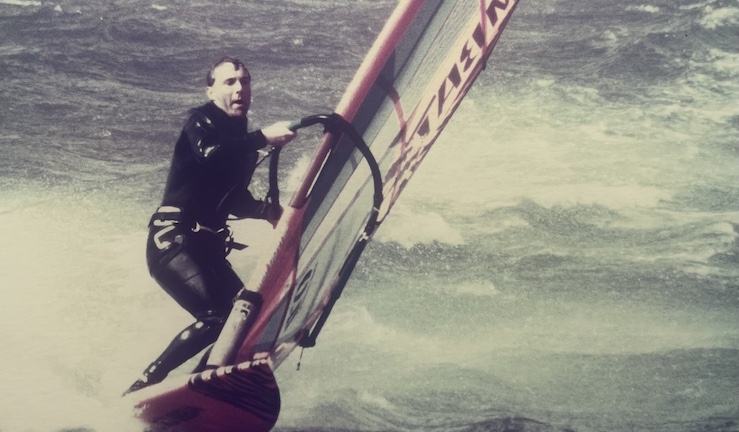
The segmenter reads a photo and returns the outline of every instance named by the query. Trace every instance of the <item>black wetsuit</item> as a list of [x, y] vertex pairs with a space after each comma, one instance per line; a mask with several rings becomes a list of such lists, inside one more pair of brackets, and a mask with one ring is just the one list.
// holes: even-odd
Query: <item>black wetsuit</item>
[[233, 298], [244, 285], [225, 258], [228, 250], [226, 222], [229, 215], [245, 218], [267, 219], [267, 205], [262, 201], [254, 199], [247, 187], [251, 180], [258, 157], [257, 150], [268, 144], [261, 131], [247, 133], [247, 119], [233, 119], [211, 102], [192, 110], [176, 144], [169, 174], [161, 206], [150, 220], [146, 256], [150, 273], [163, 289], [197, 320], [180, 333], [158, 359], [147, 368], [142, 379], [134, 383], [130, 391], [161, 380], [171, 371], [215, 341], [231, 308]]

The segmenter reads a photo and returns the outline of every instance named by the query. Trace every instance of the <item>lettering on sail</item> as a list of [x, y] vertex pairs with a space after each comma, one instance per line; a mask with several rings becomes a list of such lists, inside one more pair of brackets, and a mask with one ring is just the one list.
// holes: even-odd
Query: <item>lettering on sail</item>
[[385, 177], [383, 194], [385, 198], [380, 209], [379, 220], [383, 219], [428, 151], [441, 130], [446, 124], [479, 71], [485, 59], [485, 51], [489, 43], [500, 30], [500, 17], [506, 16], [512, 7], [513, 0], [493, 0], [485, 10], [485, 16], [459, 48], [451, 52], [446, 64], [452, 63], [446, 73], [430, 85], [426, 95], [411, 113], [406, 123], [400, 150], [398, 156]]

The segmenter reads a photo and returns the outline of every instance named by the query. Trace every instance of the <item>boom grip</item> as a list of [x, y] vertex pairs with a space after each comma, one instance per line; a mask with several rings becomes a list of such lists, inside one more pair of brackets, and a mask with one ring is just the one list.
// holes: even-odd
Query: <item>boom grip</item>
[[294, 132], [301, 128], [306, 127], [304, 126], [303, 125], [303, 119], [299, 120], [297, 120], [292, 122], [288, 125], [288, 129]]
[[334, 113], [330, 114], [320, 114], [308, 116], [292, 122], [288, 125], [288, 129], [295, 131], [299, 129], [311, 126], [319, 123], [325, 125], [323, 126], [328, 126], [336, 122], [340, 118], [337, 114]]

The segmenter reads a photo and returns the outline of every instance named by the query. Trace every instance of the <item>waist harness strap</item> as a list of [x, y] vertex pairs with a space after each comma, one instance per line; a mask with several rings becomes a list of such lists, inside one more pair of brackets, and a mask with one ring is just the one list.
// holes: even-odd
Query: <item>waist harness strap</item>
[[162, 227], [183, 224], [194, 232], [205, 232], [213, 234], [219, 237], [224, 241], [226, 248], [226, 255], [233, 249], [240, 250], [246, 249], [247, 245], [235, 241], [232, 229], [227, 225], [217, 229], [203, 225], [195, 221], [191, 221], [184, 217], [183, 212], [180, 208], [171, 206], [162, 206], [157, 209], [155, 213], [151, 216], [148, 227]]

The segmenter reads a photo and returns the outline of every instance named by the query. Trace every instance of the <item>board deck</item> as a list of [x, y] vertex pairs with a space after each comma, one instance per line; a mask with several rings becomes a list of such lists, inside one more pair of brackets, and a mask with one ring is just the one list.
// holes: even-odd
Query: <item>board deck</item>
[[270, 363], [267, 359], [227, 366], [194, 374], [177, 376], [125, 396], [134, 404], [137, 417], [147, 424], [149, 432], [203, 431], [240, 432], [248, 430], [254, 432], [269, 431], [277, 421], [280, 408], [280, 393]]

